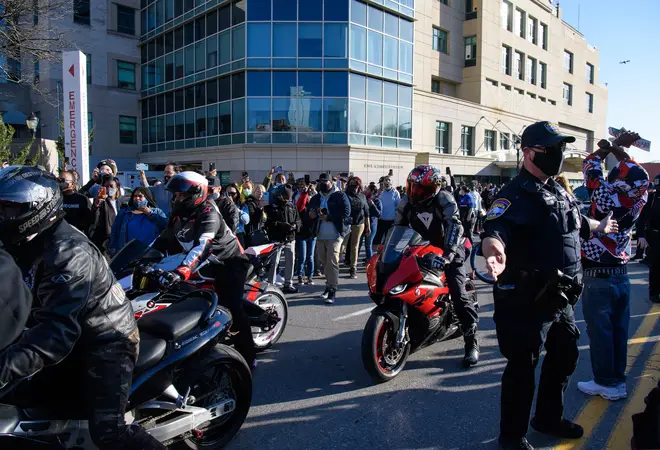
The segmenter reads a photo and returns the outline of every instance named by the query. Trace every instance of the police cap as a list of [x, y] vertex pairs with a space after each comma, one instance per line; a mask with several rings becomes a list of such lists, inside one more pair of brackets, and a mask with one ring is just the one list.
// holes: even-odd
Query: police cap
[[561, 134], [557, 126], [551, 122], [545, 121], [541, 121], [528, 126], [524, 131], [521, 137], [521, 147], [524, 148], [537, 146], [546, 147], [552, 147], [561, 143], [571, 143], [576, 141], [575, 137]]

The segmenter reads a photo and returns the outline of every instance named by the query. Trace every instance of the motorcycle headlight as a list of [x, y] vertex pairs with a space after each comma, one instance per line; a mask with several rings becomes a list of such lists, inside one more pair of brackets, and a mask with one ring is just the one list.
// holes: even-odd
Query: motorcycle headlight
[[397, 295], [403, 292], [407, 287], [407, 285], [405, 284], [400, 284], [402, 285], [398, 285], [391, 289], [389, 292], [390, 295]]

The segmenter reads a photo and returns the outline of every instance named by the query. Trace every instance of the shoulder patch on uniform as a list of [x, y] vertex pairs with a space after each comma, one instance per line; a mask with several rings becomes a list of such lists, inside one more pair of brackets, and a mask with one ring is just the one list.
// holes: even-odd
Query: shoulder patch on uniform
[[500, 199], [495, 200], [491, 206], [486, 216], [486, 220], [493, 220], [499, 217], [504, 214], [507, 209], [511, 206], [511, 201], [507, 199], [503, 198], [498, 198]]

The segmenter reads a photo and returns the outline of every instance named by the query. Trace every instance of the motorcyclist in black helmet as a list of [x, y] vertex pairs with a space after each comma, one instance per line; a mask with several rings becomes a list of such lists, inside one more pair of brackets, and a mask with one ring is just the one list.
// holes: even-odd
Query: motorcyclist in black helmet
[[17, 341], [0, 351], [0, 401], [22, 407], [53, 407], [60, 412], [73, 405], [81, 408], [88, 419], [91, 438], [99, 449], [165, 449], [163, 445], [137, 425], [126, 425], [124, 417], [135, 363], [138, 355], [139, 336], [131, 306], [98, 249], [80, 232], [65, 221], [62, 195], [56, 178], [34, 167], [10, 166], [0, 172], [0, 238], [5, 248], [14, 258], [22, 272], [23, 280], [11, 280], [12, 283], [26, 283], [33, 296], [33, 307], [27, 329]]
[[252, 368], [255, 364], [255, 349], [248, 317], [242, 305], [244, 286], [247, 275], [248, 260], [244, 255], [236, 237], [224, 221], [215, 202], [208, 195], [208, 180], [201, 174], [187, 171], [177, 174], [170, 179], [166, 187], [173, 195], [172, 211], [168, 227], [154, 243], [153, 248], [171, 254], [185, 252], [186, 256], [179, 267], [161, 277], [161, 283], [167, 285], [182, 280], [188, 280], [197, 267], [212, 254], [221, 262], [213, 265], [215, 269], [216, 290], [219, 294], [219, 301], [229, 309], [232, 315], [234, 327], [239, 332], [234, 337], [234, 345]]
[[443, 250], [443, 256], [430, 256], [423, 262], [436, 269], [443, 269], [447, 276], [447, 282], [455, 309], [463, 332], [465, 343], [465, 354], [461, 364], [467, 368], [477, 364], [479, 356], [479, 350], [476, 334], [478, 322], [478, 313], [472, 297], [466, 290], [467, 277], [463, 265], [469, 255], [463, 243], [463, 228], [460, 220], [458, 206], [452, 194], [440, 188], [444, 178], [439, 170], [429, 165], [421, 165], [413, 169], [408, 176], [406, 194], [399, 203], [395, 225], [409, 226], [426, 239]]

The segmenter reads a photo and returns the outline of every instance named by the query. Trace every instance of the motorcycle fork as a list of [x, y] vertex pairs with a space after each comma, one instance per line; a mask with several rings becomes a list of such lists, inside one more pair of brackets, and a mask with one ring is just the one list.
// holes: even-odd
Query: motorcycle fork
[[394, 347], [398, 349], [405, 347], [408, 341], [407, 336], [407, 328], [408, 308], [408, 304], [405, 302], [401, 302], [401, 319], [399, 329], [396, 338], [394, 342]]

